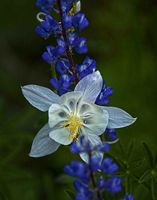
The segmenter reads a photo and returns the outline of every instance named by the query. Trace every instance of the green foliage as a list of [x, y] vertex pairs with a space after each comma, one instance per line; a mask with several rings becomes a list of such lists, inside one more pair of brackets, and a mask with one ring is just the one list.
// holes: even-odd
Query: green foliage
[[126, 146], [121, 145], [121, 143], [117, 144], [113, 151], [111, 155], [119, 164], [120, 168], [120, 174], [123, 178], [124, 187], [125, 193], [131, 193], [135, 195], [135, 199], [148, 199], [153, 200], [157, 199], [157, 194], [155, 190], [157, 186], [157, 170], [156, 155], [153, 155], [153, 154], [148, 145], [144, 142], [142, 143], [130, 141], [130, 143]]
[[75, 200], [75, 193], [70, 190], [65, 190], [65, 193], [68, 195], [69, 199], [73, 200], [74, 198]]

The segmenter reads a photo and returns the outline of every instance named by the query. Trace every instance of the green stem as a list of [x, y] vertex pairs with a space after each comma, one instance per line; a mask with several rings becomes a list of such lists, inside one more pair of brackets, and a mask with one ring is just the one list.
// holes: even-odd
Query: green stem
[[155, 196], [154, 187], [154, 181], [152, 176], [151, 185], [151, 190], [152, 196], [152, 200], [155, 200]]

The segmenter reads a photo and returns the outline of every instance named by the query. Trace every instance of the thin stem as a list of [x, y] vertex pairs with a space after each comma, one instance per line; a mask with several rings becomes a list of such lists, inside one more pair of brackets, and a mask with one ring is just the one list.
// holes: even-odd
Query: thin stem
[[129, 192], [129, 173], [128, 164], [127, 162], [126, 171], [125, 184], [125, 191], [127, 195]]
[[62, 0], [57, 0], [58, 8], [59, 8], [59, 12], [61, 20], [62, 34], [63, 37], [66, 45], [66, 55], [69, 61], [71, 68], [72, 72], [74, 75], [77, 81], [78, 78], [77, 75], [75, 68], [74, 60], [73, 60], [71, 47], [69, 46], [68, 41], [66, 29], [65, 29], [63, 21], [64, 15], [62, 8], [61, 1]]
[[152, 200], [155, 200], [155, 197], [154, 188], [155, 190], [154, 185], [154, 181], [152, 176], [151, 185], [151, 190], [152, 196]]
[[103, 198], [99, 190], [97, 189], [96, 182], [94, 175], [94, 173], [92, 171], [90, 163], [91, 155], [89, 152], [89, 161], [90, 175], [92, 183], [94, 190], [96, 188], [97, 199], [99, 200], [103, 200]]

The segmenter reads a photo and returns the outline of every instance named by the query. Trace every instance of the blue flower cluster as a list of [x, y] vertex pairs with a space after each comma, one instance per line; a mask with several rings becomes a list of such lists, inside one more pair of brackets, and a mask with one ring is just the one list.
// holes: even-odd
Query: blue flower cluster
[[[60, 95], [73, 90], [74, 85], [80, 80], [91, 73], [96, 70], [96, 61], [87, 56], [83, 60], [82, 64], [75, 64], [73, 57], [74, 53], [82, 54], [87, 53], [88, 49], [85, 37], [81, 37], [79, 33], [89, 25], [89, 22], [85, 15], [81, 10], [81, 4], [79, 0], [37, 0], [36, 5], [40, 11], [37, 16], [40, 23], [35, 29], [36, 33], [45, 39], [47, 39], [53, 34], [56, 39], [56, 46], [51, 45], [47, 46], [45, 51], [42, 55], [43, 60], [52, 66], [55, 65], [56, 76], [51, 78], [50, 83]], [[102, 89], [96, 101], [97, 104], [105, 105], [109, 103], [108, 97], [112, 95], [112, 88], [107, 86], [106, 85], [105, 80]], [[53, 16], [59, 15], [59, 20], [52, 16], [53, 11], [56, 14]]]
[[[110, 148], [109, 144], [107, 143], [103, 143], [100, 145], [92, 146], [89, 141], [88, 141], [83, 137], [81, 137], [79, 141], [81, 142], [74, 142], [71, 146], [71, 151], [74, 153], [78, 154], [86, 153], [88, 157], [88, 161], [89, 162], [85, 163], [81, 161], [72, 161], [69, 165], [65, 166], [64, 170], [68, 175], [73, 176], [77, 178], [74, 182], [74, 186], [77, 192], [76, 196], [76, 200], [78, 200], [103, 199], [101, 198], [103, 191], [107, 191], [111, 193], [116, 193], [121, 191], [122, 187], [122, 181], [120, 177], [114, 174], [116, 174], [118, 170], [118, 165], [114, 162], [112, 158], [106, 156], [103, 160], [102, 154], [108, 152]], [[95, 179], [95, 174], [97, 174], [98, 179]]]

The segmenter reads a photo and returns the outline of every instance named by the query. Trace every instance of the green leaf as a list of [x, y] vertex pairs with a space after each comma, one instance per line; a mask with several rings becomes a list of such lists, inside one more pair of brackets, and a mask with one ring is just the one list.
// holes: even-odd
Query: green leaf
[[56, 179], [56, 182], [62, 184], [72, 184], [74, 180], [74, 178], [69, 176], [65, 174], [63, 174], [59, 175]]
[[132, 140], [129, 144], [128, 148], [127, 149], [127, 155], [126, 153], [127, 157], [128, 162], [129, 160], [132, 155], [134, 147], [134, 141]]
[[151, 185], [151, 190], [152, 196], [152, 200], [155, 200], [156, 199], [155, 194], [155, 187], [154, 180], [152, 178]]
[[144, 162], [144, 158], [136, 160], [135, 160], [130, 163], [131, 168], [134, 169], [134, 170], [139, 168], [143, 166]]
[[148, 181], [151, 177], [151, 175], [150, 170], [146, 170], [148, 171], [145, 171], [139, 179], [139, 183], [142, 183]]
[[120, 150], [122, 155], [125, 156], [125, 152], [123, 147], [121, 143], [122, 142], [118, 142]]
[[156, 168], [157, 166], [157, 154], [155, 154], [154, 164]]
[[142, 184], [147, 190], [151, 191], [149, 190], [151, 190], [150, 185], [149, 183], [145, 182]]
[[75, 198], [75, 195], [73, 191], [68, 189], [69, 190], [66, 190], [64, 191], [68, 197], [72, 200], [76, 199]]
[[146, 157], [152, 169], [154, 166], [154, 158], [152, 152], [148, 146], [145, 142], [141, 143], [143, 144], [146, 154]]

